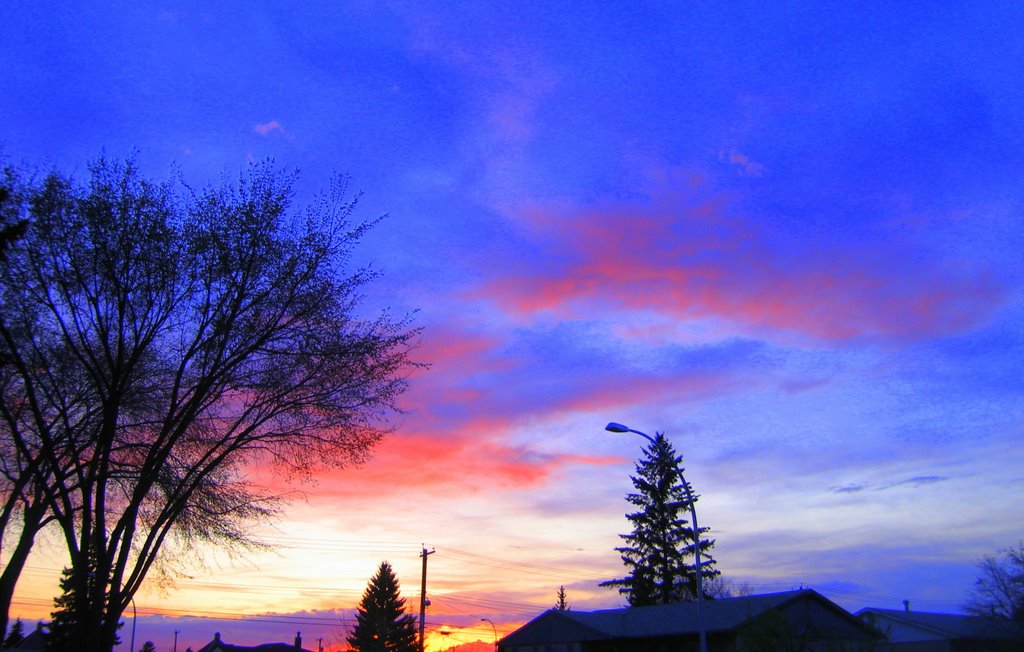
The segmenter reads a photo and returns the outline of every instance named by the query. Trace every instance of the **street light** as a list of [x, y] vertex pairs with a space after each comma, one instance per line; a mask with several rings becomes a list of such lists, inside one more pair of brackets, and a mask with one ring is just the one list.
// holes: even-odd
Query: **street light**
[[[697, 582], [697, 614], [700, 652], [707, 652], [707, 645], [703, 614], [704, 598], [702, 583], [700, 548], [699, 530], [693, 497], [688, 485], [680, 470], [680, 480], [684, 488], [689, 506], [693, 528], [695, 567]], [[642, 436], [652, 444], [656, 443], [656, 439], [645, 433], [615, 422], [611, 422], [606, 425], [605, 430], [614, 433], [632, 433]]]
[[497, 650], [497, 643], [496, 628], [494, 622], [489, 619], [485, 618], [481, 618], [480, 621], [488, 622], [492, 626], [492, 630], [494, 638], [494, 646]]
[[131, 635], [130, 651], [134, 651], [136, 628], [137, 613], [136, 608], [134, 601], [134, 597], [130, 595], [130, 599], [133, 610], [132, 630]]

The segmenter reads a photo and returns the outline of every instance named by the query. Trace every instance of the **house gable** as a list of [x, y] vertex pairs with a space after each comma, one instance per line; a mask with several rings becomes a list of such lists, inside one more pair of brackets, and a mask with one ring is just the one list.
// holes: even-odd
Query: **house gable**
[[608, 633], [582, 623], [567, 615], [573, 612], [564, 612], [556, 610], [550, 610], [545, 612], [500, 641], [501, 649], [517, 649], [522, 647], [549, 644], [569, 644], [573, 642], [600, 640], [611, 638]]
[[817, 593], [810, 591], [780, 608], [790, 622], [799, 623], [804, 635], [825, 640], [832, 639], [858, 639], [872, 636], [874, 631], [859, 619]]

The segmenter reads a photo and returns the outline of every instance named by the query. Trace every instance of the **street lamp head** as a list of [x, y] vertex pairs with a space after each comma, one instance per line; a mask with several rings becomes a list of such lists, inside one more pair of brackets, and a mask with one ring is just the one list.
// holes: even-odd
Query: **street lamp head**
[[653, 444], [656, 443], [656, 439], [645, 433], [628, 427], [622, 424], [614, 422], [611, 422], [606, 425], [605, 430], [614, 433], [631, 433], [639, 435], [643, 437]]

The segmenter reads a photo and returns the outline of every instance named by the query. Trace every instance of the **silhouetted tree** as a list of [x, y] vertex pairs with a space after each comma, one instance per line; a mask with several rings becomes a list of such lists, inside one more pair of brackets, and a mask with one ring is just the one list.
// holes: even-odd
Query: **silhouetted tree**
[[712, 599], [718, 599], [734, 597], [746, 597], [754, 594], [753, 590], [747, 582], [738, 583], [734, 580], [718, 576], [706, 579], [703, 583], [703, 589], [706, 597]]
[[414, 652], [418, 650], [416, 626], [416, 619], [413, 615], [405, 613], [405, 599], [401, 598], [399, 583], [389, 563], [385, 561], [380, 566], [376, 574], [370, 581], [357, 608], [356, 617], [356, 624], [347, 640], [352, 649], [358, 652]]
[[[632, 533], [619, 536], [626, 542], [624, 546], [616, 548], [629, 572], [626, 577], [602, 582], [601, 586], [617, 587], [620, 594], [625, 595], [630, 606], [640, 606], [672, 603], [697, 599], [695, 566], [692, 562], [695, 550], [694, 533], [687, 520], [690, 504], [687, 494], [688, 486], [683, 485], [681, 459], [663, 433], [657, 433], [652, 443], [644, 449], [644, 456], [636, 465], [637, 474], [631, 477], [637, 493], [627, 494], [627, 502], [641, 509], [626, 516], [633, 525]], [[714, 544], [714, 540], [700, 539], [702, 578], [712, 578], [720, 574], [708, 553]], [[709, 530], [700, 527], [700, 536]], [[698, 498], [690, 489], [694, 503]]]
[[341, 182], [300, 217], [290, 215], [292, 176], [267, 165], [253, 166], [238, 184], [180, 194], [142, 178], [135, 166], [101, 160], [91, 167], [86, 185], [54, 172], [37, 182], [18, 179], [14, 212], [28, 220], [28, 229], [8, 247], [0, 276], [0, 446], [6, 464], [4, 499], [13, 497], [11, 515], [0, 527], [32, 525], [29, 508], [44, 505], [38, 523], [53, 518], [63, 534], [71, 562], [65, 595], [77, 651], [104, 652], [112, 648], [120, 616], [149, 572], [201, 541], [242, 549], [255, 543], [248, 534], [252, 522], [275, 514], [275, 496], [246, 480], [246, 466], [268, 463], [287, 474], [306, 476], [316, 467], [349, 465], [367, 459], [372, 446], [388, 431], [387, 419], [405, 388], [409, 349], [418, 331], [386, 314], [366, 320], [357, 313], [362, 289], [375, 275], [368, 269], [345, 270], [353, 249], [374, 222], [350, 222], [355, 206]]
[[[6, 561], [0, 574], [0, 631], [6, 631], [10, 605], [16, 585], [38, 533], [50, 519], [47, 515], [46, 492], [49, 476], [47, 462], [40, 454], [24, 450], [15, 445], [15, 438], [3, 436], [5, 429], [20, 427], [12, 419], [8, 409], [9, 401], [5, 400], [0, 407], [0, 514], [0, 551], [10, 529], [17, 528], [17, 535], [10, 538], [14, 545], [13, 550], [6, 551]], [[8, 166], [0, 176], [0, 264], [7, 265], [7, 252], [16, 242], [24, 237], [28, 224], [25, 214], [26, 199], [22, 192], [24, 186], [17, 171]], [[0, 392], [8, 393], [14, 371], [14, 362], [0, 344]], [[41, 418], [54, 418], [57, 414], [43, 406], [35, 406]], [[23, 394], [15, 389], [10, 400], [17, 403]], [[6, 307], [0, 294], [0, 306]], [[31, 440], [31, 433], [25, 435]]]
[[969, 593], [965, 609], [970, 614], [982, 616], [996, 616], [1009, 619], [1024, 627], [1024, 542], [1019, 542], [1017, 546], [1004, 550], [1000, 556], [987, 555], [981, 558], [977, 564], [979, 575]]
[[156, 648], [155, 644], [151, 641], [146, 641], [140, 649], [139, 652], [156, 652]]
[[[62, 570], [62, 577], [60, 581], [61, 594], [54, 598], [54, 609], [51, 613], [51, 620], [48, 634], [46, 638], [46, 652], [75, 652], [81, 649], [78, 633], [82, 630], [78, 619], [82, 611], [81, 606], [82, 601], [92, 599], [93, 593], [90, 589], [96, 580], [95, 574], [88, 575], [89, 581], [84, 597], [80, 594], [79, 589], [74, 581], [74, 575], [70, 567]], [[115, 634], [113, 645], [121, 643], [115, 632], [123, 625], [119, 622], [113, 627]]]
[[570, 610], [570, 606], [567, 601], [567, 598], [564, 586], [560, 586], [558, 590], [557, 595], [556, 602], [554, 608], [556, 610], [562, 611], [566, 611]]
[[[0, 182], [0, 261], [4, 260], [7, 249], [17, 240], [23, 236], [28, 226], [28, 220], [21, 217], [15, 208], [15, 203], [12, 197], [12, 188], [6, 183]], [[11, 173], [5, 171], [4, 177], [9, 177]]]
[[24, 638], [24, 634], [22, 621], [18, 618], [11, 626], [6, 636], [3, 641], [2, 647], [7, 648], [14, 647], [21, 643]]

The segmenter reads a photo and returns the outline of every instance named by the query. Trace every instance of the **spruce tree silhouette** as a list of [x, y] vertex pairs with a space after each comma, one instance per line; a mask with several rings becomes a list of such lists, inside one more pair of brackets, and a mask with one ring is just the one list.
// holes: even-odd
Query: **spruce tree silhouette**
[[[657, 433], [650, 445], [644, 449], [644, 457], [636, 463], [636, 475], [631, 477], [637, 493], [627, 494], [627, 501], [640, 510], [626, 516], [633, 525], [633, 533], [620, 535], [626, 544], [616, 549], [630, 572], [626, 577], [602, 582], [600, 586], [617, 587], [620, 594], [625, 595], [630, 606], [642, 606], [695, 600], [697, 596], [695, 566], [688, 561], [694, 557], [694, 532], [685, 517], [690, 507], [682, 475], [681, 458], [663, 433]], [[700, 539], [701, 577], [711, 578], [721, 575], [709, 553], [714, 544], [714, 540]], [[690, 490], [694, 503], [699, 498]], [[700, 528], [699, 536], [709, 529]]]
[[554, 609], [561, 611], [569, 611], [571, 608], [567, 600], [567, 595], [565, 590], [564, 585], [559, 587], [557, 594], [557, 600]]
[[405, 599], [401, 597], [399, 583], [389, 562], [383, 561], [376, 574], [370, 581], [357, 609], [356, 624], [347, 640], [352, 649], [358, 652], [416, 652], [418, 648], [416, 637], [416, 620], [413, 615], [405, 613]]
[[23, 624], [19, 617], [11, 626], [3, 642], [2, 648], [9, 648], [14, 647], [20, 644], [24, 638]]

